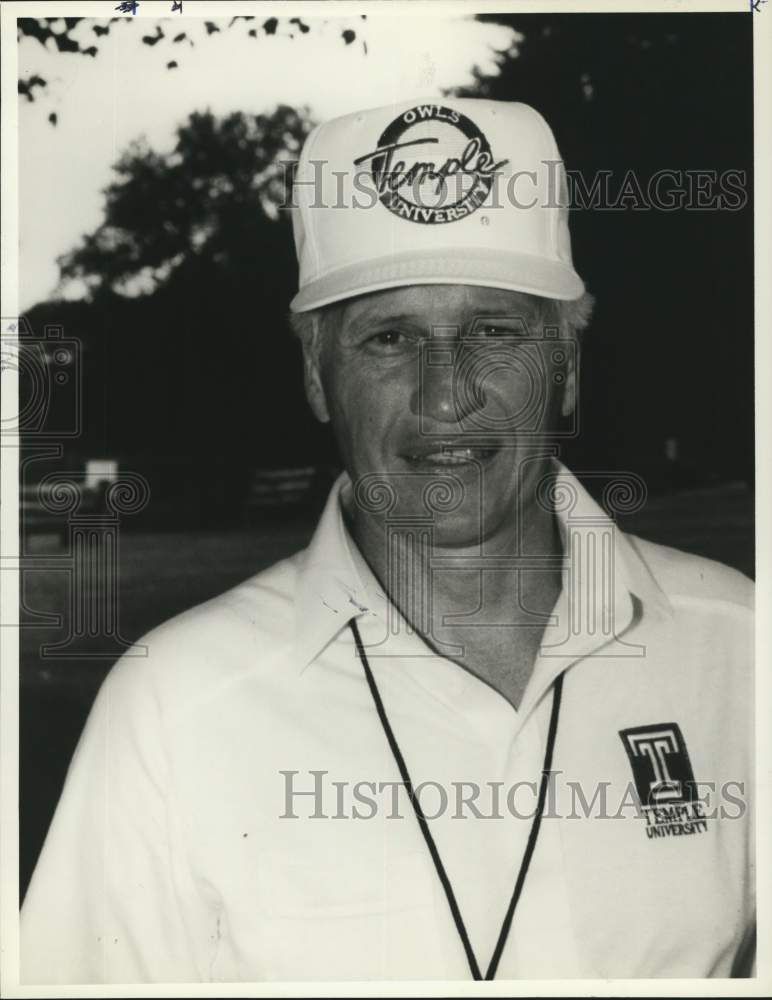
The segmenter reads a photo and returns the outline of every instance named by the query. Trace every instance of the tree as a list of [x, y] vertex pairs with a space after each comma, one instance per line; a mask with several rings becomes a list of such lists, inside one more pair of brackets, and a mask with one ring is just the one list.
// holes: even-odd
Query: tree
[[[81, 448], [130, 459], [133, 468], [146, 469], [154, 485], [157, 511], [162, 493], [174, 497], [179, 509], [197, 499], [221, 491], [223, 504], [231, 510], [250, 466], [316, 461], [328, 446], [325, 434], [317, 428], [304, 401], [299, 348], [289, 333], [286, 317], [297, 275], [289, 212], [279, 209], [289, 181], [288, 161], [295, 160], [311, 123], [306, 113], [282, 105], [269, 115], [232, 114], [220, 120], [209, 113], [194, 113], [178, 130], [174, 150], [162, 154], [137, 141], [115, 164], [115, 180], [106, 188], [104, 222], [59, 262], [63, 282], [82, 281], [89, 300], [67, 332], [82, 339], [90, 373]], [[194, 484], [184, 488], [173, 463], [181, 460], [197, 471]], [[32, 309], [29, 320], [36, 329], [46, 314]], [[50, 303], [49, 313], [61, 304]]]
[[[228, 21], [195, 19], [186, 23], [186, 30], [177, 30], [172, 17], [154, 23], [147, 20], [136, 21], [130, 16], [101, 19], [73, 17], [55, 18], [33, 18], [23, 17], [17, 19], [17, 39], [30, 38], [37, 40], [44, 48], [62, 53], [95, 58], [99, 52], [99, 40], [116, 30], [138, 25], [142, 26], [141, 44], [158, 48], [159, 58], [165, 58], [168, 71], [178, 68], [186, 48], [195, 46], [214, 34], [236, 28], [245, 32], [248, 37], [255, 40], [277, 36], [292, 38], [304, 36], [312, 30], [309, 22], [300, 17], [259, 19], [253, 16], [234, 16]], [[35, 72], [19, 78], [17, 91], [31, 102], [48, 87], [48, 81]], [[340, 37], [345, 45], [352, 45], [357, 39], [357, 30], [348, 24], [340, 29]], [[352, 25], [367, 18], [364, 14], [352, 20]], [[48, 118], [55, 126], [56, 114]], [[367, 52], [366, 42], [362, 41], [363, 49]], [[126, 5], [126, 13], [130, 13], [130, 5]], [[320, 24], [328, 23], [326, 18]]]
[[83, 281], [91, 295], [107, 289], [120, 293], [151, 292], [168, 283], [175, 272], [206, 267], [224, 274], [240, 274], [245, 260], [261, 259], [276, 242], [289, 240], [286, 215], [279, 207], [287, 201], [292, 163], [298, 158], [302, 144], [312, 125], [306, 108], [302, 112], [280, 105], [273, 113], [253, 115], [234, 113], [218, 121], [210, 112], [191, 114], [186, 124], [178, 129], [176, 145], [170, 154], [157, 153], [142, 140], [133, 143], [113, 167], [117, 178], [105, 189], [105, 221], [76, 248], [58, 260], [63, 281]]

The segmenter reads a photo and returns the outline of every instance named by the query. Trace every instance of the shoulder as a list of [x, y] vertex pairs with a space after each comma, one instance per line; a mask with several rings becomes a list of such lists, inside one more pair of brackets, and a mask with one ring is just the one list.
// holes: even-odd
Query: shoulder
[[163, 701], [183, 706], [187, 700], [211, 694], [213, 687], [227, 686], [240, 677], [265, 671], [290, 655], [296, 630], [295, 597], [299, 575], [305, 562], [307, 549], [277, 563], [215, 597], [175, 616], [143, 635], [112, 668], [105, 683], [109, 689], [149, 688]]
[[248, 635], [263, 638], [279, 638], [285, 634], [292, 618], [298, 574], [305, 558], [305, 550], [275, 564], [217, 596], [170, 619], [148, 633], [142, 641], [155, 648], [184, 646], [189, 652], [199, 648], [202, 642], [206, 648], [214, 646], [221, 652], [227, 652], [233, 644]]
[[646, 615], [646, 597], [640, 625], [649, 663], [661, 670], [658, 682], [656, 668], [649, 672], [649, 680], [659, 696], [679, 690], [684, 706], [689, 705], [701, 716], [703, 726], [715, 733], [722, 732], [725, 750], [731, 741], [747, 732], [753, 709], [755, 671], [754, 584], [744, 573], [719, 562], [631, 536], [626, 536], [664, 600], [663, 613]]
[[742, 572], [717, 561], [642, 539], [637, 536], [626, 534], [626, 538], [657, 584], [671, 602], [694, 602], [744, 613], [752, 613], [754, 608], [754, 582]]

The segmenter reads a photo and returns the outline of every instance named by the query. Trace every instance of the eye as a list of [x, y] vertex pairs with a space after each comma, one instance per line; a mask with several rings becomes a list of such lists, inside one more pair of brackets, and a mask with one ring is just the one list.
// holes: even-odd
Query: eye
[[495, 322], [486, 322], [476, 325], [471, 332], [471, 337], [478, 339], [495, 339], [505, 337], [511, 337], [515, 334], [513, 330]]
[[477, 338], [487, 339], [508, 338], [517, 338], [527, 335], [523, 325], [516, 320], [500, 320], [493, 319], [489, 320], [482, 320], [475, 324], [470, 337]]
[[386, 329], [379, 331], [370, 338], [371, 342], [380, 347], [392, 347], [397, 346], [401, 343], [403, 336], [399, 330], [393, 329]]
[[403, 323], [390, 317], [361, 330], [358, 342], [360, 349], [377, 359], [387, 362], [398, 361], [415, 352], [420, 336], [420, 331], [412, 324]]

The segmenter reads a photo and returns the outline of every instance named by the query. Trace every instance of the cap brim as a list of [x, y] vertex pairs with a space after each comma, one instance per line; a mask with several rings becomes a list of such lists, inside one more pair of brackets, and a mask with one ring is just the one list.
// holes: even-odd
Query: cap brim
[[305, 285], [290, 302], [292, 312], [304, 312], [345, 299], [375, 291], [409, 285], [432, 284], [466, 284], [521, 292], [559, 300], [576, 300], [586, 291], [582, 280], [569, 264], [527, 254], [464, 248], [448, 248], [439, 253], [435, 251], [396, 254], [384, 260], [359, 262], [339, 268]]

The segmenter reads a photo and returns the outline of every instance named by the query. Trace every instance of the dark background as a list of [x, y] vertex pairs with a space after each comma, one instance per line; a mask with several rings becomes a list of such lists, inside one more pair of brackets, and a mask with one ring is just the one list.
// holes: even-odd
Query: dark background
[[[61, 441], [60, 455], [42, 459], [34, 450], [46, 436], [31, 432], [26, 438], [21, 485], [31, 498], [45, 473], [82, 469], [87, 458], [110, 457], [150, 482], [151, 503], [121, 521], [120, 634], [129, 642], [178, 611], [213, 595], [306, 543], [337, 461], [327, 432], [314, 422], [303, 398], [299, 350], [288, 332], [285, 314], [297, 280], [289, 219], [280, 209], [285, 175], [277, 160], [294, 159], [312, 122], [307, 110], [281, 107], [261, 116], [196, 114], [180, 126], [176, 154], [165, 157], [140, 144], [124, 151], [105, 199], [105, 221], [59, 262], [63, 276], [81, 278], [90, 292], [82, 302], [42, 301], [26, 312], [24, 336], [40, 342], [51, 324], [78, 341], [82, 371], [82, 431]], [[485, 15], [524, 34], [518, 56], [504, 61], [500, 77], [479, 80], [469, 94], [532, 103], [551, 124], [567, 167], [589, 180], [600, 170], [612, 171], [612, 190], [631, 168], [645, 181], [658, 170], [744, 170], [748, 203], [740, 211], [576, 210], [571, 222], [575, 266], [598, 301], [583, 353], [579, 436], [560, 455], [574, 470], [635, 471], [648, 485], [649, 503], [624, 525], [660, 541], [723, 560], [753, 575], [753, 116], [751, 16], [738, 14], [600, 15]], [[45, 569], [44, 555], [66, 553], [66, 526], [38, 510], [33, 499], [23, 513], [23, 609], [21, 693], [21, 885], [26, 886], [82, 723], [111, 658], [49, 658], [40, 649], [69, 633], [67, 574]], [[308, 468], [307, 487], [289, 503], [258, 501], [250, 487], [257, 470]], [[151, 292], [127, 297], [126, 284], [145, 268], [155, 274]], [[66, 426], [71, 398], [53, 393], [49, 424]], [[678, 460], [666, 459], [665, 440], [678, 439]], [[58, 627], [41, 623], [44, 611], [63, 614]]]

